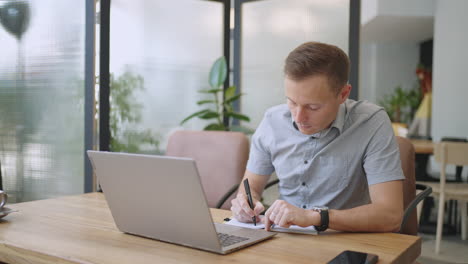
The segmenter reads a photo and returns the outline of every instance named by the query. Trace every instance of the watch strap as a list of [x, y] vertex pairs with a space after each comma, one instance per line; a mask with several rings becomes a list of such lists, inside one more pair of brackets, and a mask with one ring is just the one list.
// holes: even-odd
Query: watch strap
[[319, 212], [321, 219], [321, 224], [319, 225], [314, 226], [317, 231], [326, 231], [324, 230], [328, 229], [329, 223], [329, 212], [328, 210], [318, 209], [317, 212]]

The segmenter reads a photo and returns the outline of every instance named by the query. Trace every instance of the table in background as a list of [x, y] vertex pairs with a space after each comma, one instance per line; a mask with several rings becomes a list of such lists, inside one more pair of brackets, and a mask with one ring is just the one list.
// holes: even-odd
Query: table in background
[[413, 145], [415, 149], [415, 175], [416, 181], [434, 181], [435, 179], [430, 176], [427, 172], [427, 167], [429, 156], [433, 154], [434, 148], [434, 142], [430, 140], [410, 139], [410, 140]]
[[430, 140], [412, 139], [410, 139], [410, 140], [413, 145], [415, 149], [415, 153], [418, 154], [426, 154], [430, 155], [433, 154], [434, 148], [434, 142]]
[[[420, 237], [391, 233], [350, 233], [328, 232], [319, 235], [291, 234], [281, 233], [271, 239], [230, 254], [225, 256], [158, 241], [125, 234], [117, 230], [106, 202], [102, 193], [92, 193], [9, 205], [8, 207], [20, 211], [9, 215], [0, 221], [0, 261], [15, 263], [110, 263], [114, 264], [123, 263], [258, 263], [325, 263], [344, 250], [352, 250], [378, 254], [381, 263], [413, 263], [421, 253], [421, 241]], [[212, 209], [214, 221], [219, 222], [231, 215], [229, 211]]]

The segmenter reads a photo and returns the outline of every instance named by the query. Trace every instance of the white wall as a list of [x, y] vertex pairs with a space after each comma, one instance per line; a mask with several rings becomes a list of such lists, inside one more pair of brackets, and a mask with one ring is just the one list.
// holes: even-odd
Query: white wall
[[377, 104], [386, 95], [392, 92], [398, 85], [405, 89], [411, 89], [417, 80], [415, 72], [419, 59], [419, 43], [362, 43], [360, 50], [360, 62], [359, 81], [360, 79], [359, 96], [359, 100], [368, 100]]
[[438, 140], [444, 136], [468, 137], [468, 89], [467, 85], [468, 71], [468, 18], [465, 13], [468, 9], [468, 1], [464, 0], [458, 0], [444, 1], [440, 0], [436, 2], [434, 37], [433, 85], [432, 130], [433, 139]]
[[361, 24], [365, 24], [377, 16], [433, 16], [434, 10], [435, 0], [361, 0]]
[[378, 1], [376, 0], [361, 0], [361, 13], [360, 18], [361, 20], [361, 24], [365, 24], [375, 17], [378, 13]]
[[378, 0], [378, 13], [387, 15], [410, 16], [432, 16], [434, 12], [434, 0]]
[[384, 96], [392, 92], [399, 85], [404, 89], [412, 89], [417, 82], [415, 71], [419, 61], [420, 43], [432, 37], [432, 17], [434, 13], [434, 0], [362, 0], [361, 15], [361, 33], [359, 81], [359, 93], [359, 99], [377, 103], [382, 100]]
[[377, 74], [377, 65], [376, 57], [377, 49], [377, 44], [373, 43], [361, 43], [360, 46], [359, 56], [360, 54], [359, 63], [359, 87], [353, 87], [353, 89], [359, 89], [359, 100], [367, 100], [373, 102], [377, 102], [376, 92]]

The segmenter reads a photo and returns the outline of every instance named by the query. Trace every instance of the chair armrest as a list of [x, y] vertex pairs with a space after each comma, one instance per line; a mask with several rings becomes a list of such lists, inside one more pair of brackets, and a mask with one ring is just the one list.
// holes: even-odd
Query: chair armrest
[[219, 200], [216, 205], [216, 208], [220, 209], [226, 201], [232, 194], [236, 192], [239, 187], [239, 184], [236, 184], [230, 188]]
[[[216, 208], [220, 209], [223, 205], [231, 195], [237, 191], [239, 187], [239, 184], [235, 184], [237, 185], [232, 186], [219, 200], [216, 205]], [[272, 186], [278, 183], [279, 183], [279, 179], [276, 179], [267, 183], [264, 189], [267, 189]]]
[[429, 186], [424, 185], [420, 184], [416, 184], [416, 189], [419, 190], [424, 190], [417, 195], [416, 196], [413, 201], [412, 200], [406, 209], [405, 209], [401, 224], [400, 226], [400, 230], [402, 230], [406, 223], [413, 210], [415, 209], [418, 204], [432, 193], [432, 188]]
[[274, 185], [275, 185], [279, 183], [279, 179], [274, 179], [276, 180], [273, 180], [267, 183], [264, 189], [266, 190], [267, 189]]

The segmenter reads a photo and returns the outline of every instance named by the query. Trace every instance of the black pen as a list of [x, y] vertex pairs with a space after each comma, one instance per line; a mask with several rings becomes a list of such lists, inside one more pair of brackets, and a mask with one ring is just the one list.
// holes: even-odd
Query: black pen
[[[254, 206], [251, 193], [249, 184], [248, 179], [245, 179], [244, 182], [245, 191], [247, 196], [249, 205], [252, 210], [254, 209]], [[256, 225], [256, 216], [253, 216], [252, 219], [254, 223], [255, 227]]]

